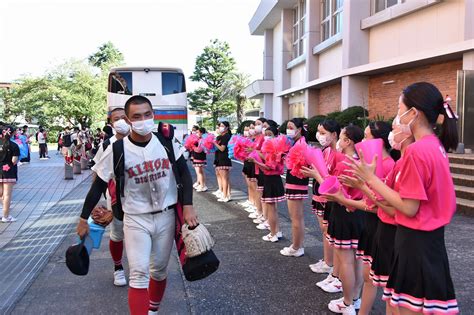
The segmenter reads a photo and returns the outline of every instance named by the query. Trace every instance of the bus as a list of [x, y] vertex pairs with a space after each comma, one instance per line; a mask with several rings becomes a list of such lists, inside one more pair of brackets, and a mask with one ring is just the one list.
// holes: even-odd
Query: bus
[[153, 107], [155, 126], [160, 122], [167, 122], [172, 124], [175, 128], [175, 136], [180, 142], [187, 133], [188, 126], [187, 101], [185, 78], [181, 69], [177, 68], [149, 67], [117, 67], [110, 70], [108, 78], [107, 109], [109, 114], [115, 108], [119, 107], [123, 108], [127, 100], [133, 95], [141, 95], [147, 97], [151, 102]]

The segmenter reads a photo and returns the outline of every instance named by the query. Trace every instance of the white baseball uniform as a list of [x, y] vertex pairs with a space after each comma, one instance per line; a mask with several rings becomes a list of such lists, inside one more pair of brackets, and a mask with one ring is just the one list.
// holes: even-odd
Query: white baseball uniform
[[[124, 150], [125, 172], [124, 195], [121, 199], [124, 213], [124, 229], [125, 243], [130, 270], [130, 286], [134, 288], [148, 288], [150, 273], [153, 280], [161, 281], [167, 277], [167, 268], [174, 238], [175, 218], [174, 209], [166, 209], [177, 203], [177, 193], [176, 182], [167, 153], [165, 148], [156, 137], [152, 136], [150, 142], [144, 147], [132, 143], [128, 137], [124, 138]], [[92, 168], [103, 181], [107, 182], [114, 177], [112, 144], [110, 145], [96, 165]], [[180, 157], [184, 150], [173, 140], [173, 146], [176, 159]], [[158, 211], [163, 211], [159, 213], [151, 214]]]

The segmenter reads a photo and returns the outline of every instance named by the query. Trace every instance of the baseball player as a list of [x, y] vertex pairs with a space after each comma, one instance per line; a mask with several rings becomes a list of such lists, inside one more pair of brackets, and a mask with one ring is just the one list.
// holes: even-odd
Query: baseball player
[[[124, 237], [123, 228], [123, 222], [114, 218], [110, 225], [110, 235], [109, 248], [114, 264], [114, 285], [119, 286], [125, 286], [127, 283], [122, 263], [123, 249], [123, 241]], [[96, 165], [103, 156], [104, 150], [118, 139], [122, 139], [130, 133], [130, 125], [125, 120], [126, 117], [124, 108], [115, 108], [111, 113], [110, 119], [116, 133], [111, 138], [107, 139], [100, 145], [96, 154], [93, 160]], [[88, 227], [87, 220], [90, 215], [87, 211], [83, 211], [78, 226], [78, 232], [83, 230]], [[107, 208], [112, 211], [111, 199], [112, 199], [107, 188], [106, 196]], [[114, 185], [113, 180], [108, 185]]]
[[[174, 240], [175, 228], [175, 210], [178, 199], [178, 192], [177, 181], [172, 170], [166, 149], [152, 132], [154, 128], [153, 111], [151, 103], [148, 99], [142, 96], [132, 96], [125, 104], [126, 121], [130, 124], [132, 133], [123, 139], [123, 152], [125, 168], [124, 181], [124, 193], [121, 201], [124, 214], [123, 222], [124, 228], [124, 237], [130, 271], [130, 278], [128, 299], [131, 315], [156, 314], [162, 299], [166, 286], [167, 268]], [[104, 152], [102, 157], [93, 168], [97, 175], [92, 185], [84, 204], [84, 211], [90, 212], [100, 198], [100, 193], [105, 190], [108, 181], [114, 178], [113, 146], [109, 146]], [[179, 179], [183, 187], [183, 217], [187, 224], [192, 227], [197, 226], [197, 219], [192, 203], [192, 180], [183, 154], [184, 150], [174, 141], [173, 150], [176, 161], [176, 167], [181, 175]], [[81, 237], [88, 232], [88, 226], [79, 222], [78, 233]]]

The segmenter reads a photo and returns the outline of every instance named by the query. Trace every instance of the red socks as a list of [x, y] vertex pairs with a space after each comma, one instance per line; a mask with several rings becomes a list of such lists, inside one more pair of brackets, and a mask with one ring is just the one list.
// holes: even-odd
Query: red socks
[[111, 240], [109, 242], [109, 247], [112, 258], [115, 266], [122, 266], [123, 245], [123, 241], [116, 242]]
[[147, 315], [148, 313], [148, 308], [149, 298], [148, 294], [147, 289], [140, 289], [129, 287], [128, 295], [128, 299], [129, 307], [131, 315]]
[[166, 279], [159, 281], [155, 280], [150, 277], [149, 288], [148, 290], [149, 294], [149, 309], [153, 311], [154, 311], [158, 310], [164, 294], [166, 287]]

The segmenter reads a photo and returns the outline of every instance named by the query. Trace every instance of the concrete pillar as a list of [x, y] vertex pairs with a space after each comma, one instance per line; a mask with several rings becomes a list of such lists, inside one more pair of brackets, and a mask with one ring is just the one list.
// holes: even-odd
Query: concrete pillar
[[361, 30], [360, 25], [360, 21], [365, 18], [370, 16], [370, 1], [344, 1], [343, 8], [343, 28], [342, 32], [343, 38], [343, 69], [349, 68], [369, 63], [369, 30]]
[[342, 78], [341, 85], [341, 111], [349, 107], [356, 106], [362, 106], [366, 108], [368, 107], [368, 76], [347, 76]]
[[268, 29], [264, 31], [264, 46], [263, 75], [263, 79], [266, 80], [273, 80], [273, 29]]
[[290, 88], [290, 74], [288, 70], [286, 70], [286, 66], [292, 58], [292, 39], [293, 17], [293, 9], [283, 9], [281, 15], [281, 19], [282, 41], [281, 45], [282, 49], [281, 72], [281, 87], [280, 91]]
[[474, 51], [470, 51], [463, 54], [463, 70], [474, 70]]
[[314, 89], [307, 89], [305, 92], [305, 113], [304, 113], [306, 118], [310, 118], [318, 114], [317, 111], [318, 94], [318, 90]]
[[263, 99], [261, 99], [261, 107], [264, 113], [263, 117], [267, 118], [268, 119], [273, 119], [274, 115], [273, 110], [273, 94], [264, 94], [263, 97]]
[[305, 19], [306, 27], [305, 39], [306, 69], [306, 82], [308, 82], [317, 79], [319, 74], [319, 55], [313, 55], [313, 47], [317, 45], [320, 41], [320, 11], [321, 9], [320, 0], [306, 0], [306, 21]]
[[474, 39], [474, 0], [465, 0], [465, 4], [464, 33], [464, 39], [467, 40]]

